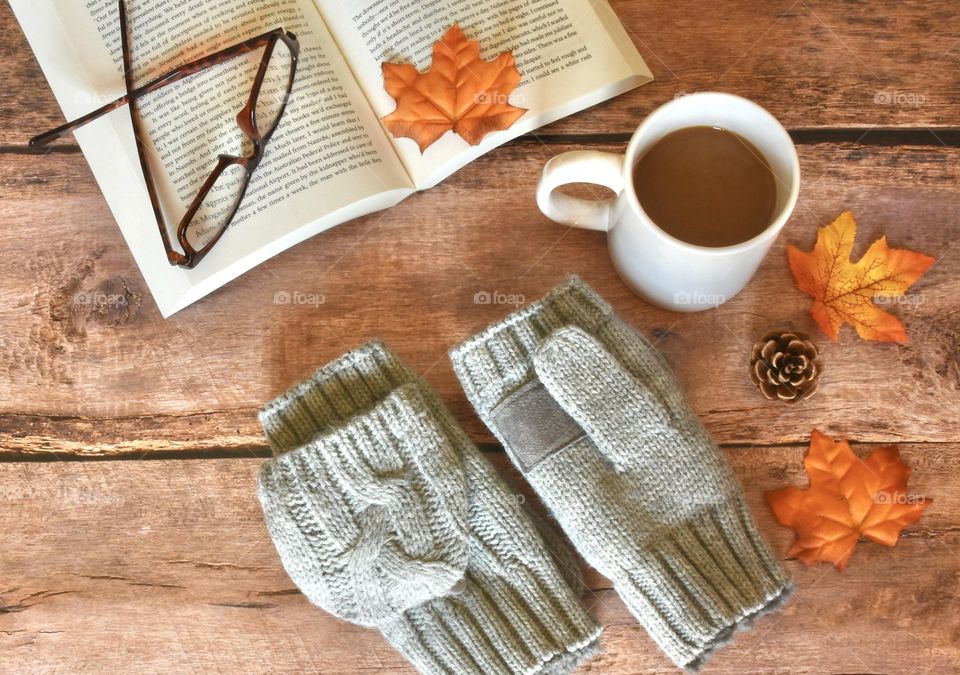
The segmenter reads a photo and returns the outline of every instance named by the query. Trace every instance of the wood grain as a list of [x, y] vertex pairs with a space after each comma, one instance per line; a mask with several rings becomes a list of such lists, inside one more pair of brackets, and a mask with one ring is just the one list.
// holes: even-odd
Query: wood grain
[[[960, 80], [955, 76], [960, 64], [960, 17], [953, 0], [902, 3], [895, 0], [879, 0], [868, 3], [819, 0], [730, 1], [708, 9], [695, 0], [615, 0], [611, 3], [656, 78], [654, 82], [591, 110], [590, 114], [571, 117], [538, 132], [545, 135], [629, 133], [650, 110], [681, 92], [723, 90], [750, 98], [771, 110], [786, 126], [800, 128], [858, 127], [866, 130], [875, 127], [941, 128], [958, 126], [955, 103], [960, 97]], [[0, 82], [7, 95], [0, 101], [0, 118], [10, 122], [0, 127], [0, 145], [22, 146], [31, 135], [62, 123], [61, 115], [8, 5], [0, 6], [0, 30], [9, 38], [0, 42], [0, 59], [5, 65]]]
[[[412, 672], [376, 633], [341, 622], [310, 605], [284, 574], [265, 530], [253, 487], [259, 460], [225, 459], [196, 461], [40, 462], [0, 464], [0, 527], [6, 542], [0, 549], [0, 672], [70, 671], [207, 672]], [[787, 564], [797, 583], [797, 595], [782, 614], [765, 619], [717, 657], [707, 672], [737, 673], [787, 669], [791, 672], [913, 672], [918, 661], [936, 672], [948, 672], [960, 659], [960, 560], [957, 556], [960, 483], [960, 445], [904, 446], [904, 457], [912, 465], [911, 493], [933, 497], [934, 503], [893, 550], [862, 541], [843, 575], [824, 565], [805, 567], [791, 560]], [[585, 602], [605, 626], [605, 654], [584, 671], [624, 674], [670, 667], [603, 578], [591, 572]], [[729, 449], [726, 453], [747, 490], [751, 506], [775, 551], [785, 552], [793, 534], [775, 523], [762, 500], [762, 492], [789, 483], [804, 484], [801, 447]], [[518, 480], [501, 453], [489, 455], [498, 468]]]
[[[652, 336], [676, 368], [693, 406], [722, 444], [779, 444], [806, 440], [813, 425], [838, 436], [875, 441], [960, 441], [960, 315], [957, 311], [960, 222], [960, 149], [817, 144], [800, 147], [804, 179], [799, 205], [785, 232], [746, 291], [717, 310], [690, 316], [657, 310], [633, 296], [616, 277], [606, 256], [603, 234], [554, 226], [537, 211], [532, 195], [539, 167], [553, 154], [576, 146], [514, 143], [478, 161], [433, 190], [415, 196], [393, 209], [335, 228], [274, 259], [168, 321], [162, 320], [80, 155], [53, 155], [39, 163], [27, 156], [0, 155], [0, 198], [15, 229], [5, 230], [0, 251], [0, 456], [141, 455], [150, 452], [239, 452], [264, 448], [255, 413], [258, 406], [350, 347], [378, 335], [437, 387], [473, 436], [484, 443], [493, 440], [471, 412], [446, 358], [449, 347], [514, 309], [509, 300], [536, 299], [572, 271], [594, 285], [626, 319]], [[848, 326], [834, 344], [817, 330], [809, 314], [810, 299], [796, 289], [784, 258], [787, 241], [811, 248], [818, 228], [849, 207], [860, 221], [856, 257], [884, 233], [892, 244], [935, 255], [939, 261], [893, 311], [903, 318], [912, 341], [906, 347], [861, 342]], [[809, 331], [823, 346], [825, 365], [821, 394], [791, 409], [764, 401], [748, 381], [745, 365], [753, 340], [778, 324]], [[322, 304], [276, 304], [277, 296], [298, 294], [324, 299]], [[498, 292], [508, 304], [475, 304], [475, 294]]]

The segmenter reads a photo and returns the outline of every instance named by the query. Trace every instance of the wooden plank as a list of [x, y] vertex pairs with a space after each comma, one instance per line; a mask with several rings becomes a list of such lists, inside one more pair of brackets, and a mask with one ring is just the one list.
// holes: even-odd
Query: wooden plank
[[[652, 336], [676, 368], [693, 406], [722, 444], [779, 444], [807, 439], [813, 425], [835, 435], [864, 440], [959, 441], [960, 433], [960, 317], [955, 310], [960, 289], [960, 191], [960, 149], [817, 144], [800, 147], [804, 178], [799, 205], [785, 232], [745, 292], [719, 309], [691, 316], [654, 309], [634, 296], [616, 277], [607, 259], [603, 233], [560, 228], [538, 213], [532, 196], [540, 165], [555, 152], [574, 147], [518, 143], [501, 148], [430, 191], [415, 196], [393, 209], [335, 228], [274, 259], [168, 321], [161, 319], [81, 156], [57, 154], [41, 160], [17, 155], [0, 156], [0, 194], [11, 226], [0, 235], [0, 454], [111, 455], [155, 452], [262, 451], [264, 446], [255, 415], [257, 407], [319, 366], [366, 339], [378, 335], [436, 386], [477, 441], [493, 441], [468, 406], [446, 358], [448, 348], [514, 308], [509, 304], [475, 304], [476, 293], [493, 292], [534, 300], [570, 273], [578, 273], [601, 292], [626, 319]], [[786, 242], [812, 247], [816, 230], [848, 207], [861, 221], [855, 256], [884, 233], [892, 244], [936, 255], [940, 260], [893, 311], [903, 318], [912, 341], [904, 346], [865, 343], [847, 327], [834, 345], [817, 330], [809, 315], [810, 299], [796, 289], [786, 263]], [[823, 390], [803, 405], [788, 407], [763, 401], [745, 375], [750, 346], [763, 331], [778, 324], [811, 332], [824, 350]], [[277, 304], [296, 293], [303, 303]]]
[[[720, 90], [743, 95], [765, 105], [789, 127], [940, 127], [957, 125], [956, 101], [960, 99], [960, 81], [955, 76], [960, 60], [960, 17], [952, 0], [904, 3], [893, 0], [871, 2], [868, 10], [858, 2], [836, 3], [829, 0], [778, 0], [761, 3], [750, 0], [725, 2], [721, 11], [704, 11], [703, 4], [689, 0], [614, 0], [612, 5], [657, 79], [652, 84], [543, 130], [545, 134], [629, 133], [650, 110], [681, 92]], [[9, 39], [0, 44], [0, 59], [5, 65], [0, 81], [7, 95], [0, 103], [0, 145], [21, 145], [32, 135], [62, 122], [61, 115], [10, 8], [4, 4], [0, 9], [0, 29]]]
[[[284, 574], [264, 528], [253, 488], [259, 460], [222, 459], [195, 461], [34, 462], [0, 464], [0, 528], [6, 539], [0, 550], [0, 671], [7, 672], [180, 672], [412, 672], [377, 634], [339, 621], [310, 605]], [[712, 672], [735, 673], [789, 669], [793, 672], [913, 672], [920, 664], [934, 672], [948, 672], [960, 659], [960, 529], [960, 445], [904, 445], [903, 454], [912, 467], [910, 493], [932, 497], [933, 504], [894, 549], [861, 542], [849, 568], [841, 575], [825, 565], [806, 567], [787, 561], [799, 589], [784, 613], [764, 620], [717, 656]], [[606, 628], [605, 655], [591, 665], [596, 672], [624, 674], [668, 669], [669, 665], [633, 620], [605, 579], [591, 572], [587, 578], [592, 590], [584, 599]], [[779, 554], [787, 550], [793, 534], [775, 523], [762, 500], [763, 491], [791, 483], [803, 485], [802, 447], [728, 449], [727, 455], [744, 485], [761, 529]], [[525, 491], [501, 453], [492, 453], [493, 462]]]

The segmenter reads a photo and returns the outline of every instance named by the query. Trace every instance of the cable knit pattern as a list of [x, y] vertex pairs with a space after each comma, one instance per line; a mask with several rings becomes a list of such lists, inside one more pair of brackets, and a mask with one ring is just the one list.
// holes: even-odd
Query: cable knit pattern
[[587, 561], [611, 579], [625, 603], [667, 655], [678, 665], [695, 671], [738, 630], [749, 627], [756, 617], [779, 608], [792, 592], [792, 584], [756, 530], [740, 488], [725, 459], [687, 403], [664, 357], [639, 333], [623, 322], [593, 290], [573, 277], [539, 301], [517, 312], [451, 351], [454, 368], [475, 408], [497, 434], [491, 413], [521, 387], [536, 379], [587, 435], [529, 467], [524, 474]]
[[263, 465], [258, 483], [267, 525], [288, 574], [309, 599], [333, 614], [364, 625], [374, 626], [423, 673], [566, 673], [597, 652], [600, 629], [581, 605], [567, 578], [573, 570], [568, 554], [545, 536], [425, 383], [421, 381], [380, 342], [371, 342], [331, 363], [264, 408], [260, 418], [276, 457]]
[[[265, 511], [282, 515], [272, 521], [272, 533], [290, 575], [308, 598], [332, 614], [365, 626], [375, 626], [407, 609], [446, 592], [461, 579], [467, 565], [468, 543], [466, 484], [459, 457], [426, 414], [427, 408], [414, 385], [403, 385], [368, 412], [325, 434], [318, 434], [305, 445], [266, 464], [260, 474], [260, 492]], [[315, 555], [300, 555], [311, 550]]]

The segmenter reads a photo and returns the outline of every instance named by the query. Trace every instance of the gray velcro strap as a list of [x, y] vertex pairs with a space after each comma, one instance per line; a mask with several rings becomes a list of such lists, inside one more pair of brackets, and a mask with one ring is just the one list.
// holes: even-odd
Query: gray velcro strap
[[507, 451], [525, 473], [556, 452], [585, 436], [584, 431], [561, 407], [538, 380], [531, 380], [509, 395], [492, 410], [489, 416], [492, 428], [506, 446]]

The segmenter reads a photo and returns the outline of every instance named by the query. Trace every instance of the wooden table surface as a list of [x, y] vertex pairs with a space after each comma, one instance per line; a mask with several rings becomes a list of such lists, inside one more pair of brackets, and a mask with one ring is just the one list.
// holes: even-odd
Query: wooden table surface
[[[775, 523], [761, 496], [765, 490], [806, 481], [801, 462], [812, 428], [853, 440], [859, 453], [882, 443], [898, 443], [912, 469], [911, 490], [935, 501], [893, 550], [863, 541], [845, 572], [786, 561], [799, 591], [783, 613], [763, 621], [712, 660], [707, 672], [960, 672], [960, 244], [960, 17], [955, 0], [895, 1], [772, 0], [713, 3], [670, 0], [616, 1], [612, 3], [656, 77], [655, 82], [497, 149], [439, 185], [391, 209], [335, 228], [271, 260], [168, 321], [161, 318], [80, 152], [68, 141], [41, 158], [22, 149], [29, 135], [61, 122], [61, 115], [8, 6], [0, 7], [0, 91], [0, 240], [0, 672], [148, 671], [153, 672], [409, 672], [409, 667], [376, 633], [342, 623], [310, 605], [285, 576], [266, 532], [254, 491], [256, 469], [269, 454], [255, 416], [259, 406], [317, 367], [372, 336], [379, 336], [436, 387], [471, 434], [522, 491], [522, 483], [467, 404], [446, 357], [447, 348], [513, 308], [473, 301], [483, 291], [535, 299], [572, 272], [596, 287], [626, 319], [652, 335], [676, 369], [694, 407], [722, 446], [743, 483], [761, 528], [778, 554], [786, 555], [793, 533]], [[803, 178], [799, 204], [785, 231], [747, 290], [720, 308], [691, 316], [659, 310], [634, 297], [612, 272], [601, 233], [561, 228], [539, 214], [532, 195], [540, 166], [552, 155], [573, 148], [621, 149], [644, 115], [678, 93], [725, 90], [759, 101], [789, 128], [799, 148]], [[816, 231], [848, 208], [860, 223], [855, 257], [876, 237], [938, 257], [937, 263], [894, 310], [911, 335], [907, 346], [861, 342], [848, 327], [834, 344], [818, 331], [787, 267], [786, 243], [811, 248]], [[765, 329], [782, 325], [808, 331], [820, 342], [826, 367], [819, 394], [795, 408], [765, 402], [749, 383], [746, 367], [750, 346]], [[634, 674], [671, 668], [602, 577], [589, 572], [586, 601], [605, 626], [604, 653], [583, 671]], [[323, 304], [278, 304], [276, 293], [322, 295]], [[97, 292], [125, 298], [111, 307], [76, 301]]]

